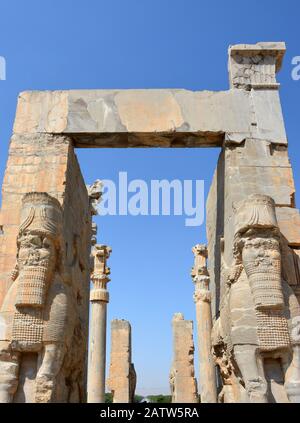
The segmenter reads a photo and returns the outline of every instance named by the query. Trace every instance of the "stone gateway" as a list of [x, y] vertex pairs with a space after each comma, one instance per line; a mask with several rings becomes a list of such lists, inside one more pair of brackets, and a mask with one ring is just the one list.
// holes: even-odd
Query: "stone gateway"
[[[200, 361], [199, 396], [193, 366], [192, 322], [174, 319], [174, 361], [171, 374], [171, 386], [174, 403], [180, 398], [188, 402], [207, 402], [236, 403], [300, 402], [300, 215], [295, 203], [295, 190], [276, 76], [282, 65], [285, 49], [284, 42], [262, 42], [257, 44], [240, 44], [229, 47], [229, 90], [218, 92], [193, 92], [182, 89], [34, 91], [20, 93], [2, 189], [2, 207], [0, 215], [0, 403], [21, 402], [34, 403], [104, 401], [105, 380], [107, 283], [109, 272], [106, 262], [111, 249], [96, 242], [96, 226], [92, 221], [101, 192], [101, 180], [88, 187], [84, 183], [75, 153], [76, 148], [108, 148], [145, 147], [184, 148], [219, 147], [220, 154], [207, 200], [207, 247], [200, 244], [193, 248], [195, 259], [192, 275], [195, 287], [197, 341]], [[131, 402], [134, 398], [136, 376], [131, 358], [131, 331], [129, 322], [118, 320], [113, 322], [113, 345], [109, 381], [115, 402]], [[88, 332], [90, 298], [91, 302], [90, 339]], [[183, 337], [187, 339], [187, 349], [181, 348]], [[90, 342], [88, 368], [88, 338]], [[90, 292], [90, 280], [94, 289]]]

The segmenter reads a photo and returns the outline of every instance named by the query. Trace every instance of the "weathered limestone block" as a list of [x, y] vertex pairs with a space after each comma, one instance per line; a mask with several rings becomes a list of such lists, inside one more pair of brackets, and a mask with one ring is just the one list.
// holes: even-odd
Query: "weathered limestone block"
[[229, 74], [231, 87], [247, 89], [256, 88], [277, 88], [279, 84], [276, 81], [276, 73], [280, 70], [284, 54], [286, 49], [285, 43], [281, 42], [274, 43], [270, 42], [261, 42], [254, 45], [246, 44], [240, 44], [229, 47], [228, 53], [229, 55]]
[[24, 92], [19, 95], [17, 111], [14, 127], [14, 133], [24, 134], [29, 133], [40, 133], [44, 132], [49, 133], [63, 133], [67, 124], [68, 104], [68, 91], [37, 91], [35, 92]]
[[[130, 147], [134, 146], [169, 147], [221, 146], [225, 133], [228, 138], [241, 140], [255, 137], [270, 140], [275, 143], [286, 143], [286, 138], [279, 100], [274, 93], [261, 98], [243, 90], [232, 90], [220, 92], [195, 92], [179, 89], [156, 89], [152, 90], [84, 90], [41, 92], [22, 92], [19, 97], [14, 133], [57, 133], [72, 134], [75, 145], [81, 147], [93, 146], [104, 147]], [[266, 116], [276, 113], [276, 124]], [[256, 107], [265, 114], [263, 118], [256, 111]]]
[[[35, 304], [26, 306], [25, 314], [29, 319], [38, 320], [32, 332], [32, 337], [48, 336], [43, 323], [44, 319], [52, 321], [58, 320], [62, 333], [59, 346], [34, 342], [33, 351], [25, 349], [19, 352], [18, 343], [15, 352], [12, 356], [11, 368], [14, 374], [9, 383], [4, 381], [1, 385], [2, 401], [7, 402], [70, 402], [80, 402], [85, 400], [85, 391], [88, 315], [89, 269], [89, 262], [91, 231], [91, 219], [87, 192], [70, 139], [62, 135], [33, 134], [29, 135], [14, 135], [11, 140], [9, 156], [3, 186], [1, 221], [2, 229], [0, 259], [0, 308], [5, 318], [2, 322], [0, 331], [2, 341], [0, 363], [7, 360], [6, 347], [12, 340], [7, 331], [11, 324], [10, 316], [14, 316], [16, 307], [24, 307], [19, 301], [39, 301], [31, 297], [31, 287], [23, 300], [16, 296], [17, 272], [15, 268], [16, 257], [21, 245], [19, 243], [23, 236], [18, 224], [23, 223], [22, 198], [29, 192], [34, 192], [36, 197], [56, 204], [56, 209], [60, 208], [59, 241], [57, 249], [58, 258], [57, 271], [53, 288], [46, 297], [46, 304], [40, 317], [33, 315], [30, 310], [36, 308]], [[29, 380], [25, 375], [30, 370], [27, 363], [36, 363], [45, 352], [43, 364], [40, 368], [33, 364], [31, 376], [33, 390], [28, 386]], [[37, 240], [28, 243], [28, 250], [39, 256], [40, 245], [38, 239], [43, 233], [37, 235]], [[58, 287], [64, 287], [68, 294], [60, 293]], [[67, 322], [63, 318], [67, 306]], [[56, 332], [49, 332], [49, 340]], [[29, 280], [36, 277], [28, 274]], [[28, 273], [25, 266], [23, 274]], [[36, 236], [34, 228], [32, 236]], [[31, 238], [31, 229], [28, 233]], [[49, 384], [46, 377], [50, 378]]]
[[109, 388], [113, 395], [113, 403], [130, 403], [134, 402], [134, 397], [136, 385], [136, 373], [132, 362], [131, 353], [132, 346], [131, 343], [131, 327], [129, 322], [124, 320], [113, 320], [111, 323], [111, 357], [109, 375], [107, 382]]
[[268, 167], [291, 168], [291, 164], [287, 152], [287, 146], [283, 145], [278, 145], [266, 140], [261, 140], [254, 138], [248, 138], [239, 143], [227, 142], [224, 144], [228, 147], [225, 151], [225, 156], [228, 167], [241, 167], [239, 166], [248, 167]]
[[299, 210], [295, 208], [285, 207], [277, 207], [276, 212], [278, 222], [282, 235], [287, 239], [289, 246], [300, 247], [300, 215]]
[[194, 353], [193, 330], [193, 321], [186, 321], [181, 313], [176, 313], [173, 318], [172, 324], [173, 328], [173, 352], [174, 354], [172, 366], [170, 374], [170, 384], [172, 396], [172, 403], [198, 403], [199, 401], [197, 390], [197, 383], [194, 374]]
[[107, 261], [112, 251], [110, 247], [96, 244], [93, 248], [92, 252], [93, 262], [93, 270], [91, 278], [94, 285], [90, 293], [91, 311], [89, 338], [89, 351], [88, 374], [88, 386], [87, 391], [89, 403], [105, 403], [105, 379], [106, 357], [106, 333], [107, 311], [107, 304], [109, 301], [109, 293], [107, 289], [107, 283], [111, 280], [109, 279], [110, 269], [107, 265]]
[[[242, 144], [233, 146], [231, 145], [225, 146], [225, 176], [226, 180], [225, 193], [225, 201], [226, 199], [226, 194], [230, 196], [233, 202], [238, 201], [252, 192], [255, 193], [255, 189], [260, 188], [262, 194], [269, 195], [273, 195], [275, 201], [277, 205], [290, 207], [294, 205], [294, 199], [295, 189], [293, 179], [292, 169], [290, 164], [286, 147], [282, 146], [274, 146], [270, 142], [256, 139], [246, 139]], [[231, 208], [231, 204], [227, 204], [227, 210]]]
[[300, 306], [294, 293], [284, 278], [282, 252], [285, 240], [282, 236], [278, 225], [274, 200], [268, 196], [258, 194], [252, 195], [238, 203], [235, 208], [234, 235], [232, 247], [234, 256], [234, 264], [223, 272], [225, 285], [223, 298], [220, 307], [220, 316], [215, 324], [213, 332], [214, 354], [222, 376], [225, 389], [222, 394], [223, 401], [228, 402], [263, 402], [300, 402], [300, 347], [299, 327], [300, 323]]
[[251, 89], [251, 96], [253, 119], [251, 124], [252, 126], [252, 137], [254, 138], [271, 141], [272, 143], [277, 144], [286, 145], [287, 141], [285, 133], [285, 129], [278, 89]]
[[216, 378], [215, 366], [212, 355], [211, 335], [212, 327], [211, 302], [211, 295], [209, 287], [209, 276], [206, 262], [208, 253], [206, 245], [197, 244], [192, 250], [194, 254], [194, 266], [191, 273], [192, 278], [195, 285], [194, 300], [196, 308], [197, 329], [198, 337], [199, 365], [200, 369], [199, 374], [199, 391], [201, 403], [217, 403]]
[[[282, 259], [282, 263], [283, 277], [289, 284], [295, 292], [300, 285], [300, 250], [296, 248], [290, 247], [286, 240], [283, 234], [282, 238], [281, 249]], [[278, 217], [277, 220], [278, 222]], [[280, 225], [279, 226], [281, 229]]]

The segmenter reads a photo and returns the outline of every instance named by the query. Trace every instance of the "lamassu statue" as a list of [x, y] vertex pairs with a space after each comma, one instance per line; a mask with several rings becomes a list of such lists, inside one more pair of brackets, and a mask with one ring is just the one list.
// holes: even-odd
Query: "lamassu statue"
[[223, 272], [227, 290], [220, 308], [220, 316], [214, 326], [212, 336], [214, 355], [222, 376], [224, 386], [220, 399], [225, 402], [300, 402], [300, 307], [294, 292], [282, 275], [282, 257], [281, 248], [283, 240], [277, 223], [274, 202], [270, 197], [262, 195], [253, 195], [236, 205], [235, 213], [234, 262], [232, 267]]
[[[62, 208], [57, 200], [45, 193], [27, 193], [23, 199], [21, 214], [21, 222], [17, 239], [17, 256], [16, 265], [11, 277], [13, 282], [4, 300], [0, 313], [0, 403], [17, 402], [55, 402], [55, 398], [57, 386], [57, 378], [70, 343], [73, 329], [72, 317], [70, 287], [63, 280]], [[26, 364], [26, 358], [31, 360], [29, 368], [30, 372], [22, 378], [21, 366]], [[23, 383], [22, 392], [18, 394], [19, 383]], [[31, 373], [35, 367], [36, 374]]]

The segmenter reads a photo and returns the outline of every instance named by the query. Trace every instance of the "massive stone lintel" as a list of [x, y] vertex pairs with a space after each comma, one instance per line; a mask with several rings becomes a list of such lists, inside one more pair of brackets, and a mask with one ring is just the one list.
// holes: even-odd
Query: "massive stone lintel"
[[[32, 92], [22, 92], [19, 97], [14, 133], [61, 133], [71, 135], [76, 147], [209, 147], [222, 146], [225, 134], [228, 139], [240, 140], [253, 137], [270, 140], [275, 143], [286, 144], [286, 137], [278, 94], [275, 90], [262, 98], [258, 93], [254, 94], [243, 90], [232, 90], [220, 92], [212, 92], [208, 91], [196, 92], [178, 89], [152, 89], [148, 90], [88, 90]], [[269, 118], [270, 113], [275, 120]]]

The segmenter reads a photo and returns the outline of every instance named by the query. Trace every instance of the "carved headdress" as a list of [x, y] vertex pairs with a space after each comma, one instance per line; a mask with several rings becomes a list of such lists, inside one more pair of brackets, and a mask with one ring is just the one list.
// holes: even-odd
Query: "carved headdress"
[[[264, 241], [260, 241], [256, 244], [250, 240], [250, 244], [265, 251], [276, 250], [280, 248], [278, 244], [272, 240], [273, 236], [278, 236], [280, 233], [276, 217], [274, 200], [266, 195], [255, 194], [240, 202], [235, 211], [235, 254], [238, 256], [241, 252], [244, 242], [243, 238], [247, 235], [256, 237], [256, 230], [263, 229], [266, 237], [270, 239]], [[284, 306], [284, 301], [281, 283], [281, 266], [280, 251], [279, 254], [270, 256], [268, 252], [262, 255], [260, 254], [250, 259], [243, 260], [243, 264], [247, 275], [248, 276], [256, 310], [282, 309]], [[257, 235], [260, 239], [261, 234]]]
[[[15, 269], [12, 274], [13, 281], [18, 277], [20, 277], [15, 305], [21, 307], [27, 306], [38, 307], [43, 307], [45, 302], [48, 286], [53, 275], [51, 264], [57, 265], [59, 261], [58, 257], [54, 258], [49, 255], [42, 255], [38, 248], [33, 248], [29, 241], [26, 247], [27, 253], [25, 259], [17, 254], [17, 264]], [[19, 234], [17, 242], [19, 247], [23, 240], [25, 234], [25, 243], [27, 242], [26, 235], [26, 231], [30, 231], [30, 235], [35, 235], [52, 239], [58, 253], [62, 246], [62, 209], [58, 200], [43, 192], [33, 192], [27, 194], [23, 197], [21, 213], [21, 224], [19, 228]], [[22, 273], [19, 275], [20, 263], [22, 264]]]
[[258, 229], [274, 229], [279, 233], [278, 225], [275, 210], [275, 204], [274, 200], [270, 197], [265, 195], [257, 194], [251, 194], [248, 198], [241, 201], [234, 207], [235, 215], [235, 237], [240, 236], [248, 230], [253, 228]]
[[60, 235], [62, 228], [62, 208], [58, 200], [43, 192], [33, 192], [25, 194], [22, 201], [21, 218], [21, 224], [19, 230], [20, 236], [24, 231], [29, 230], [39, 234], [45, 234], [55, 239]]

